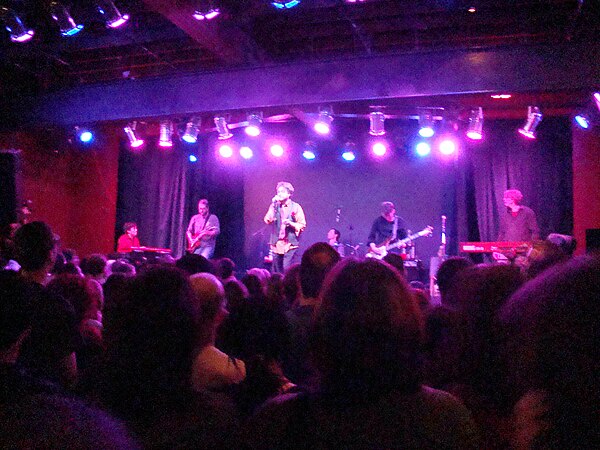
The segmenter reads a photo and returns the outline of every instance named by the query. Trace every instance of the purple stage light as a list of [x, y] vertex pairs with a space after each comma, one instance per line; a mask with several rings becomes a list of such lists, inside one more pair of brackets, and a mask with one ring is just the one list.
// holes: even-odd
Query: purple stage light
[[247, 160], [252, 158], [253, 156], [253, 151], [250, 147], [246, 146], [242, 146], [240, 149], [240, 156], [245, 159]]
[[447, 156], [453, 155], [456, 151], [457, 146], [455, 142], [453, 140], [449, 139], [445, 139], [440, 142], [439, 149], [441, 154]]
[[386, 155], [387, 151], [387, 147], [384, 143], [380, 142], [377, 142], [373, 144], [372, 149], [373, 154], [378, 157], [382, 157]]
[[284, 152], [284, 148], [279, 144], [274, 144], [270, 146], [270, 151], [273, 156], [278, 158], [283, 156]]
[[219, 155], [224, 158], [231, 158], [233, 155], [233, 149], [228, 145], [221, 145], [219, 148]]

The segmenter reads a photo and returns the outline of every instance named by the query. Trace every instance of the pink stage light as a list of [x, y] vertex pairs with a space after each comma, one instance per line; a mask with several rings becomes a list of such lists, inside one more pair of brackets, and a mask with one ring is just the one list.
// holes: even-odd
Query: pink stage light
[[373, 144], [372, 149], [373, 154], [378, 157], [382, 157], [386, 155], [387, 151], [387, 147], [384, 143], [380, 142], [377, 142]]
[[482, 140], [483, 136], [481, 132], [475, 131], [470, 131], [466, 133], [466, 134], [469, 139], [476, 140]]
[[316, 122], [314, 126], [314, 130], [318, 133], [322, 135], [325, 135], [330, 133], [330, 125], [324, 122]]
[[221, 145], [219, 148], [219, 153], [221, 157], [226, 158], [231, 158], [233, 155], [233, 149], [228, 145]]
[[455, 142], [453, 140], [449, 139], [445, 139], [440, 142], [439, 149], [441, 154], [447, 156], [449, 156], [455, 154], [457, 146]]
[[245, 133], [250, 136], [252, 137], [256, 137], [260, 135], [261, 132], [259, 127], [252, 125], [250, 125], [245, 128]]
[[279, 144], [274, 144], [270, 147], [270, 151], [273, 156], [278, 158], [283, 156], [284, 152], [284, 151], [283, 147]]
[[529, 139], [536, 139], [536, 137], [534, 133], [521, 128], [517, 130], [521, 135]]
[[246, 146], [244, 146], [240, 148], [240, 156], [245, 159], [247, 160], [252, 158], [253, 156], [253, 151], [250, 147]]

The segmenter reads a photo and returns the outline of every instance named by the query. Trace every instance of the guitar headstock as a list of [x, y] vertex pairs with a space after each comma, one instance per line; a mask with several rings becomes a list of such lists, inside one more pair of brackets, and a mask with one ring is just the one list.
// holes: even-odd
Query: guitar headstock
[[418, 233], [420, 237], [421, 236], [431, 237], [433, 233], [434, 227], [430, 225], [428, 226]]

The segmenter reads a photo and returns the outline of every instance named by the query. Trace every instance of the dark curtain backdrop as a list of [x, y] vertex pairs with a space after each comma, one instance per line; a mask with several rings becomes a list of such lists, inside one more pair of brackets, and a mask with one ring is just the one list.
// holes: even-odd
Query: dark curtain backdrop
[[572, 172], [572, 144], [570, 124], [568, 118], [545, 118], [538, 128], [538, 137], [534, 142], [521, 137], [516, 131], [523, 121], [497, 120], [486, 124], [484, 142], [467, 145], [458, 163], [457, 181], [457, 240], [486, 241], [496, 241], [499, 225], [499, 215], [503, 208], [502, 198], [505, 190], [513, 188], [520, 189], [524, 196], [523, 204], [532, 208], [536, 213], [542, 237], [553, 232], [571, 234], [573, 229]]
[[[214, 257], [229, 256], [241, 267], [260, 263], [267, 244], [253, 246], [253, 242], [267, 239], [262, 218], [279, 179], [287, 179], [296, 185], [296, 198], [308, 210], [310, 226], [303, 238], [303, 247], [324, 239], [328, 228], [335, 225], [342, 230], [343, 238], [355, 243], [365, 240], [371, 222], [379, 213], [378, 204], [384, 200], [396, 201], [401, 216], [409, 221], [413, 231], [431, 223], [435, 228], [433, 239], [418, 241], [418, 256], [427, 263], [439, 247], [440, 215], [447, 214], [448, 254], [456, 254], [458, 241], [496, 240], [503, 193], [507, 188], [519, 188], [525, 196], [524, 203], [536, 212], [543, 236], [551, 232], [572, 233], [572, 146], [569, 120], [565, 118], [547, 118], [540, 124], [537, 141], [526, 141], [515, 132], [523, 121], [486, 121], [484, 142], [474, 144], [465, 143], [456, 162], [441, 161], [435, 156], [420, 160], [411, 155], [417, 125], [389, 121], [387, 138], [396, 148], [393, 159], [383, 163], [369, 163], [364, 157], [350, 166], [336, 158], [344, 139], [355, 138], [360, 152], [366, 152], [367, 143], [359, 140], [367, 132], [363, 122], [336, 120], [338, 138], [318, 145], [327, 154], [310, 164], [294, 156], [281, 165], [262, 156], [275, 132], [290, 144], [293, 154], [300, 153], [305, 140], [309, 137], [303, 124], [270, 124], [255, 149], [257, 157], [250, 162], [216, 160], [215, 149], [219, 142], [212, 136], [202, 136], [195, 147], [179, 143], [169, 152], [157, 149], [148, 138], [148, 147], [139, 152], [132, 152], [124, 142], [120, 154], [116, 237], [121, 234], [122, 223], [131, 220], [138, 222], [142, 245], [172, 248], [175, 257], [184, 252], [185, 230], [191, 216], [197, 212], [197, 201], [202, 198], [209, 199], [211, 212], [219, 217], [222, 229]], [[341, 222], [335, 222], [336, 206], [343, 206]], [[198, 155], [198, 162], [191, 164], [187, 158], [191, 151]], [[240, 143], [230, 141], [236, 151]]]
[[119, 162], [118, 190], [115, 240], [122, 232], [123, 223], [130, 221], [138, 223], [139, 237], [142, 245], [153, 247], [164, 247], [172, 249], [174, 256], [180, 256], [184, 250], [184, 228], [187, 224], [186, 207], [188, 184], [187, 162], [185, 154], [177, 146], [167, 151], [157, 148], [155, 144], [148, 139], [145, 148], [133, 152], [125, 141], [121, 143]]

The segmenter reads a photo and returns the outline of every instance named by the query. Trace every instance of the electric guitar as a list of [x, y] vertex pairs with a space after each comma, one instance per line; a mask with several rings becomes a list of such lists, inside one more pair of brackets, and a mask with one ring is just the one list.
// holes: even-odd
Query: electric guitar
[[415, 234], [409, 236], [405, 238], [388, 245], [384, 244], [378, 247], [372, 248], [370, 250], [365, 256], [369, 258], [382, 259], [387, 255], [390, 250], [400, 247], [407, 243], [412, 241], [420, 237], [431, 236], [433, 231], [433, 226], [427, 226], [426, 228]]
[[206, 236], [210, 232], [216, 230], [216, 227], [212, 226], [202, 230], [190, 239], [188, 239], [188, 246], [186, 250], [189, 253], [193, 253], [197, 248], [201, 246], [202, 242], [202, 238]]

